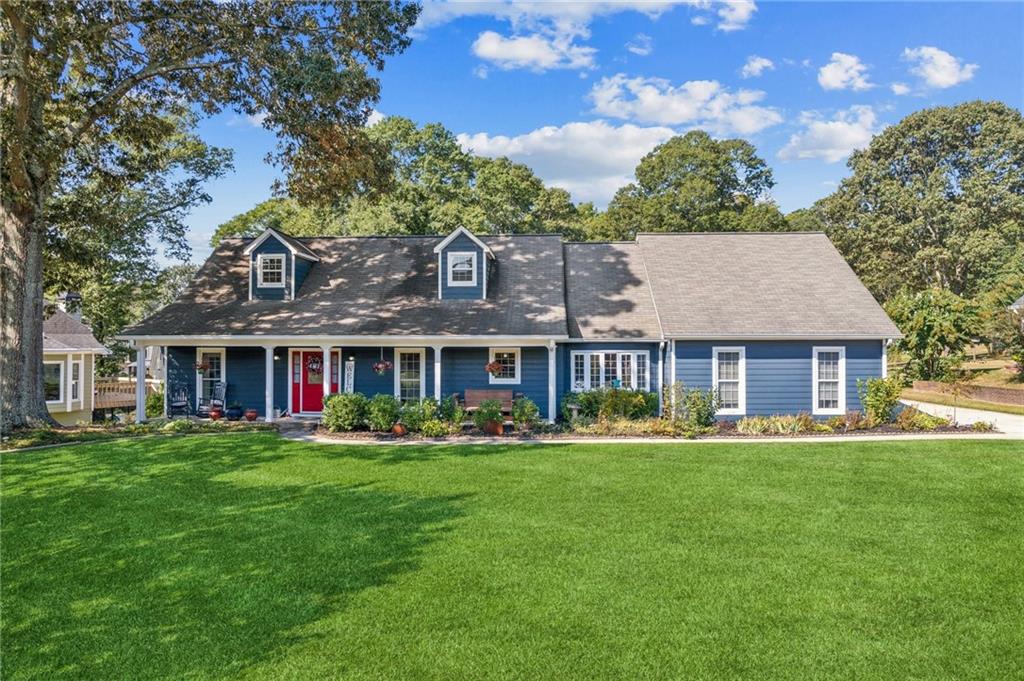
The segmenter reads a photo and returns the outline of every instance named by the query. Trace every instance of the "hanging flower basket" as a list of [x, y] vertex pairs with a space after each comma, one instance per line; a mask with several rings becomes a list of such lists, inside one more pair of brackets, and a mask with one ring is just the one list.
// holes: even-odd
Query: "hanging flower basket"
[[493, 361], [486, 364], [484, 368], [487, 373], [496, 378], [500, 376], [503, 370], [503, 365], [497, 361]]
[[381, 360], [373, 363], [372, 368], [374, 372], [378, 375], [383, 375], [387, 373], [392, 370], [393, 366], [393, 362], [386, 360]]
[[202, 375], [210, 369], [210, 365], [205, 362], [195, 362], [195, 368], [196, 372], [200, 375]]

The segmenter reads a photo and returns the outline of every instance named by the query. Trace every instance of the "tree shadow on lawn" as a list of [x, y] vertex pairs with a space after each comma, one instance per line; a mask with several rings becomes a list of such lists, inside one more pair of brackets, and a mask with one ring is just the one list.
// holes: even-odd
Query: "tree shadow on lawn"
[[2, 625], [5, 677], [89, 678], [108, 677], [172, 678], [236, 674], [312, 636], [307, 625], [343, 609], [355, 595], [417, 569], [423, 548], [440, 538], [462, 514], [462, 497], [423, 497], [385, 492], [368, 485], [281, 484], [280, 470], [289, 443], [267, 438], [254, 448], [195, 438], [146, 445], [102, 450], [99, 445], [4, 460]]
[[317, 453], [329, 459], [344, 458], [390, 465], [417, 462], [428, 462], [451, 457], [467, 458], [472, 457], [506, 455], [519, 452], [532, 451], [536, 448], [551, 450], [568, 447], [567, 443], [559, 443], [555, 441], [543, 441], [523, 443], [512, 440], [487, 444], [461, 444], [457, 442], [438, 444], [387, 443], [375, 444], [354, 444], [346, 445], [342, 439], [335, 443], [316, 443]]

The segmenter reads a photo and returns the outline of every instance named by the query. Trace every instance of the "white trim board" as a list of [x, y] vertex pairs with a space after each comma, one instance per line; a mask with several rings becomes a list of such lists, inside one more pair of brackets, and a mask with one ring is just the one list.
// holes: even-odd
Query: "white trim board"
[[[813, 346], [812, 351], [812, 415], [842, 415], [846, 413], [846, 346]], [[821, 409], [818, 407], [819, 401], [819, 373], [818, 353], [835, 352], [839, 354], [838, 363], [838, 407], [834, 408]]]
[[402, 354], [418, 354], [420, 358], [420, 376], [419, 378], [420, 388], [419, 392], [421, 401], [426, 395], [426, 348], [422, 347], [395, 347], [393, 354], [393, 380], [394, 396], [400, 400], [400, 379], [401, 367], [400, 360]]
[[465, 235], [479, 247], [480, 247], [487, 256], [493, 258], [493, 253], [489, 247], [470, 231], [463, 226], [458, 227], [434, 248], [434, 252], [439, 253], [451, 243], [460, 235]]
[[[449, 288], [472, 288], [478, 286], [477, 266], [478, 268], [478, 253], [474, 251], [452, 251], [445, 254], [446, 260], [446, 283]], [[455, 258], [466, 258], [470, 258], [470, 270], [472, 277], [469, 281], [455, 281], [453, 278], [455, 262]]]
[[522, 377], [522, 356], [520, 347], [491, 347], [488, 351], [488, 363], [495, 361], [496, 352], [511, 353], [514, 355], [515, 369], [515, 378], [496, 378], [492, 375], [488, 374], [489, 385], [521, 385]]
[[718, 393], [720, 380], [718, 355], [722, 353], [738, 353], [739, 357], [738, 366], [738, 406], [734, 408], [720, 408], [715, 415], [746, 415], [746, 375], [745, 346], [713, 346], [712, 351], [712, 388]]
[[275, 238], [294, 255], [315, 262], [319, 262], [319, 258], [309, 253], [303, 252], [296, 248], [278, 232], [271, 228], [267, 228], [260, 236], [256, 238], [243, 250], [243, 254], [249, 255], [272, 235]]

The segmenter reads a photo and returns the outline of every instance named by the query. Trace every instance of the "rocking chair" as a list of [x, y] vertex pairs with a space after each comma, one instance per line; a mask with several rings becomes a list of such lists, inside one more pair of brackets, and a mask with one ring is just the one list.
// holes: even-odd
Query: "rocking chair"
[[223, 409], [225, 405], [226, 384], [221, 381], [214, 383], [211, 398], [201, 398], [197, 410], [197, 415], [204, 418], [208, 418], [212, 408], [218, 408]]
[[190, 416], [192, 410], [187, 391], [182, 388], [168, 397], [168, 418], [172, 420], [177, 413], [186, 417]]

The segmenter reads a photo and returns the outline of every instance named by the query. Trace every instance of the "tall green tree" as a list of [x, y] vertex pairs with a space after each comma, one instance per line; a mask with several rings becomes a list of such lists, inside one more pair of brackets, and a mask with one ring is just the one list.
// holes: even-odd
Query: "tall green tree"
[[917, 292], [905, 290], [890, 299], [885, 305], [886, 311], [905, 336], [898, 342], [898, 349], [908, 355], [907, 371], [912, 378], [927, 380], [942, 380], [948, 378], [963, 360], [963, 350], [970, 341], [973, 332], [977, 327], [977, 310], [971, 303], [944, 288], [932, 288]]
[[852, 173], [833, 194], [817, 204], [831, 238], [875, 296], [886, 300], [906, 285], [920, 291], [936, 285], [969, 298], [986, 289], [1015, 255], [1015, 247], [1024, 240], [1024, 120], [1020, 112], [999, 102], [976, 101], [955, 106], [926, 109], [912, 114], [874, 137], [867, 149], [854, 152], [847, 163]]
[[[0, 158], [0, 210], [4, 226], [0, 259], [0, 360], [0, 429], [49, 419], [42, 388], [43, 254], [52, 199], [65, 178], [92, 174], [72, 165], [97, 161], [77, 152], [83, 148], [106, 150], [114, 139], [120, 148], [145, 148], [159, 142], [165, 134], [159, 123], [182, 104], [209, 115], [229, 107], [250, 115], [264, 115], [264, 126], [277, 133], [279, 144], [272, 157], [283, 169], [289, 194], [303, 201], [364, 190], [390, 177], [387, 159], [365, 132], [364, 123], [380, 88], [372, 72], [409, 43], [406, 34], [417, 18], [418, 6], [394, 0], [378, 2], [282, 3], [202, 0], [130, 3], [101, 0], [50, 2], [7, 0], [0, 4], [2, 154]], [[133, 225], [125, 225], [124, 239], [139, 239]], [[117, 157], [102, 160], [117, 167]]]
[[785, 229], [785, 219], [774, 204], [766, 200], [774, 182], [771, 170], [752, 145], [740, 139], [716, 140], [703, 131], [692, 131], [661, 144], [641, 160], [635, 171], [637, 181], [620, 189], [609, 204], [607, 213], [594, 224], [595, 236], [599, 238], [629, 239], [638, 231], [669, 232], [763, 230]]

